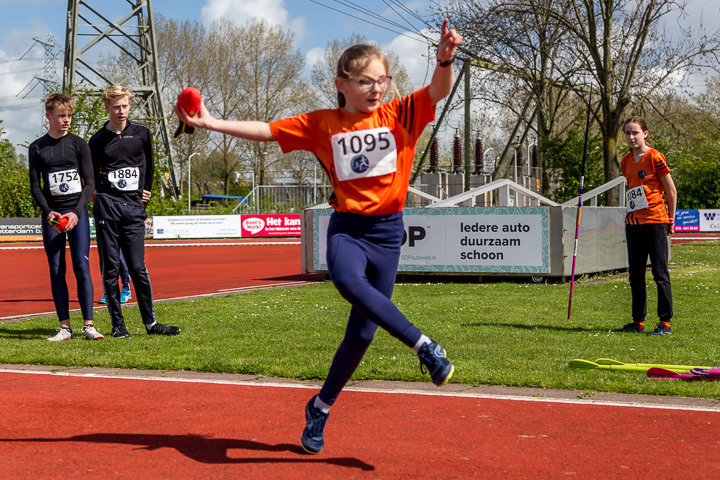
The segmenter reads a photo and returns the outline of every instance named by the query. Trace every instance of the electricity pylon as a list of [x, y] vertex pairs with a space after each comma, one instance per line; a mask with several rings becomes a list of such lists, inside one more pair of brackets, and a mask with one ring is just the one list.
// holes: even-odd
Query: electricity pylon
[[[99, 95], [111, 84], [130, 85], [138, 101], [133, 110], [135, 117], [151, 126], [157, 141], [165, 148], [169, 173], [170, 189], [173, 196], [177, 195], [177, 186], [165, 112], [159, 86], [159, 73], [152, 5], [152, 0], [128, 0], [120, 2], [95, 1], [98, 5], [94, 7], [86, 0], [68, 0], [67, 22], [63, 76], [63, 91], [75, 88], [90, 91]], [[112, 72], [106, 67], [101, 73], [96, 61], [90, 56], [99, 54], [117, 59], [121, 66]]]

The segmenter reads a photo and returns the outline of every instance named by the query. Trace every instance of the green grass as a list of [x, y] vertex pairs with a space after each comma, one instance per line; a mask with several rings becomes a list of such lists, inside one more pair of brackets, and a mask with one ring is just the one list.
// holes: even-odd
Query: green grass
[[[720, 262], [720, 243], [683, 244], [673, 247], [671, 269], [675, 313], [672, 336], [658, 337], [610, 332], [630, 320], [630, 289], [624, 274], [604, 275], [576, 280], [571, 321], [566, 320], [569, 284], [552, 283], [536, 284], [519, 282], [473, 283], [406, 283], [397, 285], [394, 297], [396, 304], [421, 330], [444, 345], [457, 369], [453, 381], [475, 385], [496, 385], [572, 389], [590, 392], [618, 392], [720, 398], [720, 382], [686, 382], [649, 379], [641, 372], [568, 369], [569, 359], [613, 358], [625, 362], [720, 365], [720, 331], [716, 324], [720, 297], [717, 266]], [[89, 366], [123, 368], [240, 373], [301, 379], [323, 379], [344, 332], [349, 307], [330, 283], [260, 291], [173, 303], [156, 303], [158, 321], [182, 327], [179, 337], [145, 336], [137, 307], [124, 309], [131, 339], [90, 342], [78, 339], [55, 344], [44, 340], [54, 333], [58, 320], [53, 316], [0, 324], [0, 363], [40, 364], [70, 367]], [[427, 381], [413, 352], [381, 330], [353, 379]], [[648, 277], [648, 327], [652, 327], [656, 301], [654, 282]], [[97, 310], [94, 323], [103, 334], [110, 331], [108, 311]], [[71, 319], [78, 333], [82, 318], [75, 314]]]

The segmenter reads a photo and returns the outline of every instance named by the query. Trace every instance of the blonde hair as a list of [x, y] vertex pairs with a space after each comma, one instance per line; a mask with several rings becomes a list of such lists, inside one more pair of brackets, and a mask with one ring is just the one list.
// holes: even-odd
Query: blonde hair
[[103, 102], [106, 106], [116, 98], [121, 97], [127, 96], [128, 100], [133, 99], [134, 95], [128, 88], [118, 85], [113, 85], [107, 89], [103, 92], [102, 97]]
[[[358, 75], [365, 70], [372, 60], [377, 59], [383, 63], [386, 71], [386, 75], [391, 75], [388, 61], [382, 51], [377, 46], [366, 44], [357, 44], [349, 47], [345, 49], [338, 60], [336, 77], [348, 79]], [[338, 103], [340, 108], [345, 106], [346, 100], [343, 94], [339, 92], [337, 94]]]
[[48, 95], [45, 101], [45, 111], [50, 112], [59, 107], [69, 111], [70, 113], [74, 113], [76, 108], [76, 104], [75, 99], [63, 93], [56, 92]]

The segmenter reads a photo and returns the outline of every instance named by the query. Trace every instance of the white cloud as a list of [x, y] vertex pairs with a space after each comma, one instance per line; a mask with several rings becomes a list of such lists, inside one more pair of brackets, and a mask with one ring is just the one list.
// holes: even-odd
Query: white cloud
[[[434, 61], [428, 62], [428, 52], [434, 56], [434, 48], [428, 49], [428, 45], [417, 40], [418, 36], [413, 32], [407, 32], [407, 36], [401, 35], [394, 38], [385, 48], [398, 56], [405, 67], [415, 88], [418, 89], [429, 83], [435, 66]], [[427, 37], [434, 39], [440, 38], [438, 34], [424, 30], [420, 32]]]
[[253, 18], [263, 20], [272, 25], [277, 25], [290, 30], [296, 35], [296, 42], [309, 34], [306, 19], [302, 17], [291, 19], [284, 0], [256, 0], [252, 2], [239, 2], [235, 0], [208, 0], [201, 10], [201, 17], [204, 24], [209, 25], [213, 20], [221, 18], [231, 20], [241, 26]]
[[[29, 29], [4, 31], [0, 39], [0, 92], [0, 118], [3, 122], [0, 127], [6, 131], [4, 136], [15, 146], [18, 153], [27, 153], [19, 144], [30, 143], [43, 134], [42, 127], [43, 110], [42, 106], [43, 86], [36, 83], [35, 76], [42, 76], [44, 63], [44, 47], [35, 44], [33, 37], [44, 36], [49, 30], [45, 24], [32, 20]], [[63, 59], [61, 55], [56, 62], [58, 76], [60, 76]], [[18, 60], [24, 55], [23, 60]]]

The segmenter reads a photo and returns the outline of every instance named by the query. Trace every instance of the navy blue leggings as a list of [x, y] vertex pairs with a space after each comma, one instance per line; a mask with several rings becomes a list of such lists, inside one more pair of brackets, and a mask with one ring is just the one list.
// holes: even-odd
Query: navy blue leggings
[[368, 216], [336, 212], [331, 216], [327, 236], [327, 261], [330, 277], [340, 294], [351, 303], [352, 307], [344, 338], [335, 355], [326, 380], [319, 395], [322, 401], [331, 405], [335, 402], [340, 392], [355, 371], [372, 341], [378, 325], [408, 346], [413, 347], [420, 338], [421, 332], [400, 312], [391, 299], [397, 273], [402, 239], [404, 231], [402, 213], [380, 216]]
[[[93, 320], [93, 297], [94, 293], [89, 264], [90, 238], [90, 229], [87, 208], [78, 220], [77, 224], [71, 231], [64, 233], [59, 233], [52, 229], [50, 224], [46, 218], [42, 219], [43, 242], [50, 270], [51, 290], [59, 321], [69, 320], [69, 293], [66, 278], [66, 241], [69, 243], [73, 269], [77, 285], [77, 294], [84, 320]], [[72, 210], [60, 210], [59, 214], [64, 214]]]

